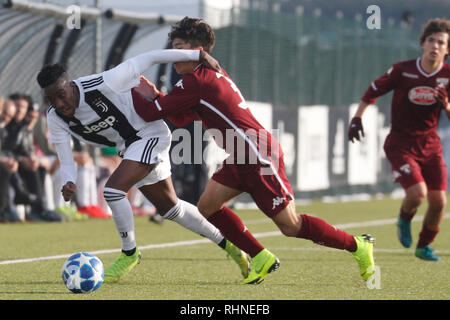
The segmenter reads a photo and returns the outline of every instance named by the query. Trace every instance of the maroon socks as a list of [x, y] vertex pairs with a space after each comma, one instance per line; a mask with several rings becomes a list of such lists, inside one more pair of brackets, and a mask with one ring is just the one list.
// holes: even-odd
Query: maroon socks
[[408, 213], [404, 212], [401, 208], [400, 210], [400, 217], [405, 221], [410, 222], [413, 218], [417, 211], [416, 209], [413, 213]]
[[325, 221], [319, 218], [301, 214], [302, 222], [302, 226], [297, 238], [302, 238], [310, 240], [317, 244], [329, 247], [338, 249], [345, 250], [352, 252], [356, 251], [357, 247], [356, 241], [353, 236], [329, 224]]
[[236, 215], [233, 211], [226, 207], [224, 207], [212, 215], [208, 219], [209, 222], [219, 229], [223, 236], [252, 257], [256, 256], [259, 252], [263, 250], [264, 248], [248, 230], [246, 226], [243, 223], [239, 216]]
[[[307, 239], [313, 241], [314, 243], [337, 249], [346, 250], [352, 252], [356, 251], [357, 247], [355, 240], [353, 236], [329, 224], [325, 221], [319, 218], [302, 214], [302, 227], [297, 237]], [[232, 211], [226, 207], [223, 208], [209, 217], [208, 221], [218, 228], [224, 237], [230, 241], [242, 250], [246, 252], [252, 257], [259, 253], [264, 248], [252, 235], [245, 226], [240, 218]]]
[[419, 240], [417, 246], [417, 248], [422, 248], [428, 245], [433, 242], [434, 238], [435, 238], [439, 231], [439, 227], [435, 226], [423, 226], [421, 231], [419, 235]]

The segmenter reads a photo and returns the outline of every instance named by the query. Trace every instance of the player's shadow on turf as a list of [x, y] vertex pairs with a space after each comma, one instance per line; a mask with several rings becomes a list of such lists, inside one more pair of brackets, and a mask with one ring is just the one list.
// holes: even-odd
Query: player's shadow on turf
[[[47, 291], [26, 291], [20, 292], [16, 291], [12, 292], [6, 291], [0, 291], [0, 296], [1, 294], [10, 295], [15, 295], [19, 294], [30, 295], [54, 294], [63, 294], [67, 293], [71, 294], [71, 293], [65, 290], [60, 290], [62, 291], [53, 291], [55, 292]], [[0, 282], [0, 285], [19, 285], [24, 287], [28, 286], [43, 285], [56, 285], [60, 282], [50, 281], [41, 281], [29, 282], [11, 281], [7, 281], [5, 282]]]
[[216, 282], [211, 281], [193, 280], [182, 279], [176, 282], [171, 283], [166, 281], [155, 281], [149, 278], [149, 281], [142, 281], [136, 282], [128, 281], [124, 280], [113, 284], [106, 284], [106, 286], [110, 285], [119, 286], [128, 286], [133, 285], [133, 286], [156, 287], [162, 287], [160, 286], [169, 287], [174, 287], [179, 288], [180, 286], [184, 287], [189, 286], [197, 286], [202, 285], [206, 287], [213, 285], [217, 285], [228, 286], [236, 284], [240, 285], [239, 284], [239, 280], [234, 282], [227, 280], [223, 280], [222, 282], [214, 281]]
[[35, 285], [52, 285], [59, 284], [59, 281], [31, 281], [33, 282], [26, 281], [28, 282], [22, 281], [24, 282], [18, 281], [0, 281], [0, 285], [22, 285], [26, 286]]
[[226, 261], [226, 259], [216, 258], [187, 258], [189, 257], [183, 258], [171, 258], [173, 257], [168, 258], [150, 257], [146, 258], [144, 257], [140, 260], [159, 261], [157, 262], [166, 261], [194, 261], [198, 263], [199, 260], [201, 259], [202, 262], [207, 261]]
[[54, 294], [56, 295], [67, 294], [72, 295], [74, 294], [70, 292], [58, 291], [50, 292], [52, 291], [45, 291], [27, 292], [22, 292], [14, 291], [16, 292], [11, 292], [3, 291], [5, 292], [0, 291], [0, 296], [1, 294], [10, 295], [50, 295]]

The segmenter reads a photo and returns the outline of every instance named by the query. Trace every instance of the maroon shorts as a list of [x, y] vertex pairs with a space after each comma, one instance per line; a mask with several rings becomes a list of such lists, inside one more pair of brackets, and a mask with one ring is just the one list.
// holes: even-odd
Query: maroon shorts
[[392, 166], [392, 171], [396, 182], [400, 183], [404, 189], [420, 182], [425, 182], [429, 190], [439, 190], [446, 191], [447, 187], [447, 168], [443, 158], [441, 145], [439, 136], [436, 134], [431, 134], [421, 137], [409, 137], [402, 134], [391, 132], [387, 137], [384, 146], [385, 153]]
[[281, 156], [277, 169], [276, 166], [250, 165], [244, 165], [228, 164], [224, 161], [221, 168], [211, 176], [213, 180], [228, 187], [249, 193], [252, 197], [256, 204], [268, 217], [272, 218], [287, 206], [290, 200], [293, 200], [294, 195], [290, 183], [286, 177], [283, 158]]

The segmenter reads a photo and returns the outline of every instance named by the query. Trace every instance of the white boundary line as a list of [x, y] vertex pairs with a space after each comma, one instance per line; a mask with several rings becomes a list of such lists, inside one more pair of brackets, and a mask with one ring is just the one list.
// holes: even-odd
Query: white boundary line
[[[323, 250], [335, 252], [338, 251], [335, 249], [322, 246], [314, 247], [275, 247], [271, 246], [270, 250], [279, 251], [325, 251]], [[373, 248], [374, 252], [395, 253], [414, 253], [415, 249], [395, 249], [377, 248]], [[450, 254], [450, 250], [436, 250], [433, 252], [439, 253]]]
[[[334, 226], [340, 229], [346, 229], [370, 226], [378, 226], [395, 224], [398, 219], [394, 218], [392, 219], [384, 219], [361, 222], [354, 222], [336, 225]], [[198, 240], [193, 240], [173, 242], [140, 246], [139, 249], [142, 250], [164, 248], [183, 246], [202, 244], [212, 242], [208, 239], [200, 239]], [[23, 263], [61, 259], [65, 259], [71, 256], [72, 254], [67, 254], [50, 256], [31, 258], [10, 260], [0, 261], [0, 265], [5, 265]], [[281, 231], [271, 231], [273, 232], [256, 233], [252, 234], [257, 238], [262, 238], [282, 235]], [[89, 251], [89, 253], [96, 255], [121, 252], [121, 249], [104, 249], [106, 250]], [[291, 250], [316, 250], [320, 248], [299, 248]], [[421, 220], [424, 216], [418, 216], [413, 219], [413, 221]], [[450, 218], [450, 213], [446, 213], [443, 218], [446, 219]], [[258, 219], [258, 222], [263, 221], [262, 219]], [[270, 219], [266, 219], [269, 223]], [[382, 248], [377, 250], [383, 250]]]

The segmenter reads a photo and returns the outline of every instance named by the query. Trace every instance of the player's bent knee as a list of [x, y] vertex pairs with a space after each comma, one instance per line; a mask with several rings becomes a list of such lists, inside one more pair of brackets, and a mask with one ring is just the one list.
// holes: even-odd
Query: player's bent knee
[[126, 198], [126, 192], [116, 189], [108, 187], [105, 187], [103, 191], [103, 194], [104, 198], [107, 202], [118, 201], [123, 199]]
[[298, 233], [297, 229], [289, 226], [279, 226], [279, 228], [281, 232], [284, 236], [291, 237], [296, 237]]
[[207, 204], [201, 201], [199, 201], [197, 205], [197, 207], [200, 213], [206, 218], [210, 217], [215, 211], [210, 210]]
[[297, 237], [299, 233], [302, 226], [302, 217], [296, 213], [295, 204], [292, 202], [281, 211], [279, 213], [272, 217], [272, 219], [282, 233], [284, 235], [290, 237]]
[[444, 210], [446, 206], [446, 200], [444, 199], [437, 199], [429, 202], [429, 206], [432, 211], [435, 212], [439, 212], [444, 211]]
[[408, 201], [412, 204], [416, 206], [420, 206], [425, 200], [427, 196], [427, 191], [426, 187], [422, 187], [421, 185], [415, 185], [406, 190], [406, 194]]
[[208, 218], [215, 213], [221, 209], [221, 207], [218, 207], [214, 205], [209, 201], [204, 198], [206, 197], [200, 197], [200, 198], [197, 204], [197, 207], [200, 213], [206, 218]]
[[409, 201], [409, 202], [411, 206], [416, 208], [422, 205], [425, 199], [426, 198], [414, 198]]
[[408, 202], [411, 206], [416, 207], [420, 206], [425, 200], [426, 199], [426, 195], [422, 193], [413, 193], [409, 195], [408, 196]]
[[301, 219], [296, 221], [291, 221], [287, 223], [282, 222], [274, 220], [275, 224], [276, 224], [283, 235], [289, 237], [297, 237], [300, 231], [301, 227]]

